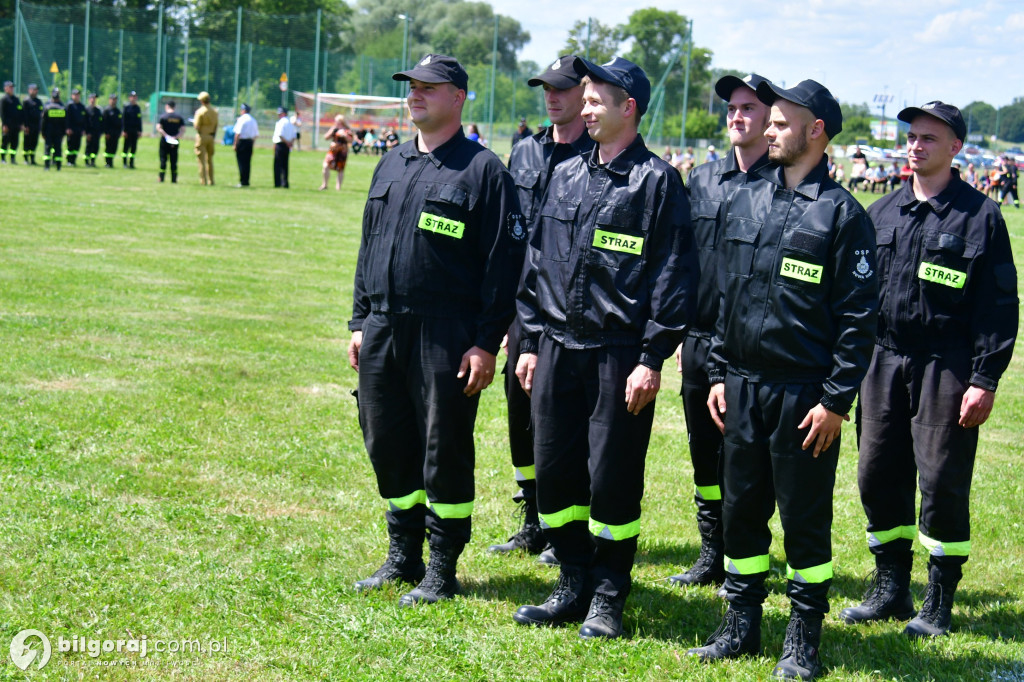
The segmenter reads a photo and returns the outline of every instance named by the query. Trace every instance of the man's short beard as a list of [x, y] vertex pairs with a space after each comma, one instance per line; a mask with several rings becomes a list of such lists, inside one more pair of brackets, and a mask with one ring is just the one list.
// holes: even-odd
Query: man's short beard
[[792, 136], [792, 147], [784, 151], [778, 148], [769, 147], [769, 160], [778, 163], [785, 167], [793, 166], [804, 154], [808, 148], [807, 129], [807, 125], [799, 127], [799, 134]]

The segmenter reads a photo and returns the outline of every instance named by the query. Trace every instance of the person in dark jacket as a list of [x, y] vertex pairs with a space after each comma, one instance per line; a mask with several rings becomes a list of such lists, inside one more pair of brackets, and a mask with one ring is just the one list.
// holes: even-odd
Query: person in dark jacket
[[[868, 209], [877, 231], [880, 308], [874, 354], [858, 400], [859, 486], [867, 521], [867, 543], [876, 563], [875, 578], [863, 604], [842, 610], [840, 618], [848, 623], [912, 618], [904, 632], [913, 637], [945, 635], [950, 627], [954, 596], [971, 549], [969, 500], [979, 429], [991, 414], [999, 381], [1010, 363], [1019, 323], [1017, 279], [1008, 232], [998, 205], [962, 180], [951, 164], [962, 147], [968, 131], [959, 109], [938, 101], [902, 110], [897, 117], [911, 125], [907, 137], [908, 163], [915, 174], [901, 189], [876, 202]], [[929, 552], [928, 585], [920, 611], [915, 615], [910, 588], [914, 535]], [[915, 515], [917, 487], [921, 492], [920, 514]]]
[[86, 128], [87, 112], [85, 105], [81, 101], [81, 90], [75, 87], [71, 94], [71, 101], [67, 106], [67, 150], [66, 159], [69, 166], [75, 166], [81, 145], [81, 141]]
[[808, 79], [787, 90], [764, 81], [757, 88], [758, 98], [772, 106], [767, 136], [771, 163], [757, 172], [764, 181], [737, 187], [727, 204], [724, 229], [719, 242], [720, 306], [709, 357], [710, 392], [708, 405], [725, 438], [722, 459], [725, 584], [729, 605], [722, 624], [704, 646], [687, 652], [706, 661], [760, 653], [762, 603], [766, 597], [771, 535], [769, 522], [777, 503], [783, 531], [791, 612], [782, 654], [773, 672], [776, 677], [811, 679], [821, 671], [818, 650], [833, 572], [831, 537], [833, 491], [842, 429], [869, 361], [878, 308], [874, 230], [860, 203], [828, 176], [826, 146], [843, 127], [840, 106], [825, 86]]
[[768, 125], [769, 107], [758, 99], [755, 88], [766, 79], [756, 73], [743, 78], [730, 75], [717, 80], [715, 91], [727, 104], [727, 123], [731, 149], [721, 160], [697, 166], [690, 174], [689, 184], [691, 219], [697, 243], [701, 274], [697, 316], [677, 354], [682, 380], [681, 392], [687, 429], [689, 450], [694, 472], [695, 500], [701, 545], [698, 561], [685, 573], [668, 578], [672, 584], [721, 584], [724, 580], [724, 552], [722, 534], [722, 500], [719, 471], [722, 436], [706, 407], [711, 385], [707, 373], [707, 358], [718, 312], [718, 276], [717, 247], [724, 220], [724, 208], [733, 191], [748, 182], [758, 181], [757, 171], [768, 163], [768, 143], [763, 134]]
[[573, 67], [585, 80], [583, 118], [596, 145], [589, 154], [564, 161], [554, 171], [532, 229], [528, 270], [523, 277], [517, 304], [522, 328], [517, 375], [532, 400], [538, 509], [544, 533], [560, 564], [560, 575], [552, 594], [540, 605], [521, 605], [513, 619], [523, 625], [552, 625], [581, 621], [580, 638], [616, 638], [622, 635], [622, 621], [640, 529], [644, 468], [662, 365], [680, 343], [696, 308], [698, 266], [686, 193], [679, 172], [647, 150], [637, 128], [650, 100], [650, 83], [642, 68], [619, 57], [600, 67], [577, 57]]
[[53, 88], [50, 101], [44, 106], [41, 116], [41, 131], [44, 141], [44, 169], [49, 170], [52, 162], [53, 166], [59, 171], [63, 162], [62, 145], [67, 126], [67, 113], [65, 107], [60, 98], [60, 92], [58, 88]]
[[160, 136], [159, 149], [159, 157], [160, 169], [158, 177], [160, 182], [164, 182], [168, 160], [170, 164], [171, 183], [177, 183], [177, 174], [178, 154], [180, 146], [180, 141], [184, 132], [185, 120], [176, 110], [176, 103], [172, 100], [165, 102], [165, 111], [158, 120], [156, 127], [156, 133]]
[[[554, 169], [562, 162], [590, 151], [594, 147], [581, 115], [583, 105], [581, 77], [573, 68], [574, 55], [560, 56], [544, 73], [528, 81], [529, 87], [543, 87], [546, 110], [552, 126], [535, 135], [525, 137], [513, 147], [509, 161], [509, 169], [515, 182], [527, 229], [531, 229]], [[509, 447], [516, 481], [520, 489], [513, 499], [522, 503], [523, 525], [506, 543], [492, 545], [488, 551], [502, 553], [520, 549], [533, 554], [543, 552], [545, 543], [537, 515], [535, 470], [529, 396], [523, 391], [515, 374], [519, 353], [520, 325], [514, 320], [508, 331], [506, 344], [505, 387], [508, 410]], [[540, 555], [542, 563], [556, 563], [553, 553], [549, 550]]]
[[32, 165], [36, 165], [35, 156], [39, 138], [43, 103], [38, 96], [38, 86], [32, 82], [28, 87], [28, 95], [22, 103], [22, 122], [24, 135], [23, 140], [23, 154], [25, 162]]
[[20, 133], [23, 123], [21, 102], [14, 93], [13, 81], [4, 81], [4, 95], [0, 102], [0, 124], [2, 124], [2, 141], [0, 141], [0, 162], [6, 163], [8, 154], [12, 164], [16, 164], [16, 158]]
[[123, 132], [122, 117], [122, 112], [117, 106], [118, 96], [112, 93], [109, 97], [109, 103], [102, 113], [102, 124], [105, 141], [104, 155], [106, 168], [114, 168], [114, 160], [117, 155], [118, 142]]
[[138, 96], [136, 91], [132, 90], [129, 94], [129, 103], [125, 105], [122, 115], [122, 122], [123, 128], [122, 135], [124, 139], [121, 156], [123, 166], [134, 168], [137, 149], [137, 142], [143, 131], [141, 109], [138, 103]]
[[[362, 237], [356, 268], [349, 362], [359, 374], [358, 405], [361, 427], [380, 493], [387, 503], [386, 517], [390, 542], [387, 560], [372, 576], [356, 583], [357, 590], [371, 590], [396, 581], [420, 583], [399, 600], [405, 606], [452, 598], [462, 590], [456, 577], [457, 560], [470, 537], [474, 497], [474, 425], [480, 392], [492, 382], [499, 344], [514, 314], [514, 298], [527, 237], [511, 177], [494, 153], [466, 139], [460, 122], [469, 77], [453, 57], [428, 53], [413, 69], [393, 74], [394, 80], [409, 81], [408, 110], [418, 130], [416, 137], [386, 154], [374, 171], [364, 212]], [[421, 549], [429, 530], [429, 564], [424, 568]]]
[[96, 105], [97, 97], [97, 93], [90, 93], [88, 96], [88, 104], [86, 108], [86, 120], [85, 133], [86, 141], [84, 157], [86, 166], [95, 167], [101, 138], [103, 129], [103, 117], [102, 110]]

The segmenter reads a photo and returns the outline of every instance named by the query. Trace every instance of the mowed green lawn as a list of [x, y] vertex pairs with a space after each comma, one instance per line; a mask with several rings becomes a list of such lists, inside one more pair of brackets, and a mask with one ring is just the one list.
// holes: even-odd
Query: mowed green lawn
[[[515, 529], [502, 392], [497, 385], [484, 392], [477, 424], [477, 491], [474, 538], [458, 566], [466, 596], [430, 608], [398, 609], [399, 589], [356, 595], [351, 585], [377, 568], [387, 549], [382, 505], [361, 440], [345, 351], [361, 213], [374, 157], [352, 157], [343, 192], [318, 192], [321, 152], [293, 153], [290, 191], [271, 188], [271, 152], [257, 149], [251, 190], [239, 190], [233, 154], [218, 148], [216, 188], [199, 187], [190, 147], [184, 145], [180, 184], [156, 184], [156, 143], [143, 140], [137, 170], [0, 168], [0, 588], [0, 677], [9, 679], [374, 680], [753, 680], [766, 678], [778, 657], [788, 616], [783, 555], [777, 521], [762, 656], [706, 667], [684, 656], [718, 626], [725, 605], [710, 588], [674, 589], [665, 579], [695, 561], [699, 547], [677, 373], [666, 371], [647, 466], [644, 526], [626, 618], [628, 639], [582, 643], [573, 629], [526, 629], [511, 622], [517, 605], [544, 600], [557, 573], [525, 557], [490, 557], [485, 549]], [[973, 554], [956, 601], [953, 636], [936, 642], [908, 642], [895, 622], [853, 629], [839, 624], [834, 614], [861, 599], [864, 577], [874, 565], [864, 544], [864, 519], [856, 488], [856, 453], [852, 425], [846, 427], [835, 502], [833, 612], [826, 625], [822, 650], [827, 679], [1024, 680], [1024, 427], [1024, 349], [1019, 348], [982, 438], [973, 487]], [[58, 638], [132, 639], [218, 641], [227, 651], [97, 655], [58, 651]], [[12, 636], [29, 627], [47, 634], [55, 651], [45, 669], [18, 670], [6, 653]], [[1007, 209], [1019, 271], [1024, 272], [1024, 217]], [[918, 546], [914, 590], [922, 593], [926, 555]]]

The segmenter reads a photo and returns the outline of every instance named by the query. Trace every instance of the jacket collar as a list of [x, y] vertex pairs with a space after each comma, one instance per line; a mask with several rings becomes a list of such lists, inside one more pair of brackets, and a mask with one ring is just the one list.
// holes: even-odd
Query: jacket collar
[[[570, 143], [567, 143], [578, 153], [582, 153], [589, 150], [595, 143], [589, 138], [589, 134], [585, 128], [580, 136]], [[543, 145], [548, 145], [559, 144], [554, 141], [553, 136], [553, 124], [532, 136], [538, 142]]]
[[[720, 176], [729, 175], [742, 172], [739, 166], [736, 157], [735, 147], [733, 147], [722, 159], [716, 162], [715, 175]], [[757, 159], [747, 172], [749, 174], [757, 173], [760, 169], [769, 163], [767, 151], [762, 156]]]
[[[821, 185], [828, 176], [828, 157], [823, 154], [820, 161], [796, 187], [792, 188], [794, 192], [802, 195], [811, 200], [817, 200], [821, 192]], [[784, 170], [782, 166], [776, 163], [768, 163], [758, 169], [757, 173], [763, 178], [780, 187], [785, 187]]]
[[467, 139], [461, 126], [451, 138], [430, 152], [426, 153], [420, 152], [417, 145], [418, 134], [412, 139], [410, 144], [400, 151], [401, 155], [405, 159], [416, 158], [426, 156], [433, 165], [438, 168], [442, 167], [446, 158], [453, 150], [457, 148], [462, 141]]
[[[638, 132], [633, 141], [609, 162], [602, 167], [608, 171], [620, 175], [628, 175], [636, 163], [643, 159], [644, 155], [649, 153], [641, 135]], [[601, 166], [599, 156], [600, 146], [596, 141], [587, 159], [587, 163], [592, 169]]]
[[932, 211], [938, 215], [943, 215], [949, 208], [966, 185], [961, 179], [958, 170], [951, 168], [950, 172], [951, 176], [949, 184], [937, 195], [925, 201], [919, 200], [913, 192], [913, 177], [905, 183], [901, 189], [901, 193], [896, 202], [898, 206], [912, 210], [918, 205], [928, 205]]

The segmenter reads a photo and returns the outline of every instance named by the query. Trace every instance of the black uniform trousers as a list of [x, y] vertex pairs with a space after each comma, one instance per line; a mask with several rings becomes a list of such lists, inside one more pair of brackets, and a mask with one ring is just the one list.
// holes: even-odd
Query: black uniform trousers
[[722, 496], [720, 484], [720, 467], [723, 438], [721, 433], [711, 417], [707, 404], [710, 388], [706, 365], [710, 347], [710, 335], [691, 333], [686, 336], [683, 342], [681, 355], [682, 375], [681, 393], [688, 436], [688, 445], [693, 468], [698, 527], [702, 536], [719, 543], [722, 536], [721, 516], [722, 512]]
[[136, 155], [137, 147], [137, 141], [139, 137], [139, 133], [135, 132], [126, 132], [124, 135], [124, 141], [121, 155], [124, 165], [129, 165], [134, 168], [134, 159]]
[[19, 143], [19, 131], [22, 129], [18, 126], [12, 125], [8, 127], [8, 132], [2, 135], [2, 144], [0, 144], [0, 154], [5, 155], [10, 153], [12, 161], [16, 161], [16, 156]]
[[162, 182], [169, 160], [171, 173], [172, 182], [176, 182], [177, 175], [178, 155], [180, 145], [168, 143], [162, 136], [159, 145], [160, 178]]
[[275, 143], [274, 156], [274, 187], [289, 187], [288, 178], [288, 169], [290, 149], [286, 143], [282, 142]]
[[[949, 351], [934, 354], [904, 355], [877, 345], [860, 392], [857, 423], [860, 453], [858, 479], [862, 503], [868, 519], [868, 543], [873, 554], [885, 560], [910, 562], [915, 529], [929, 550], [932, 564], [950, 567], [954, 573], [967, 561], [970, 548], [969, 496], [978, 441], [978, 427], [966, 429], [958, 425], [961, 400], [968, 387], [973, 364], [971, 350]], [[921, 492], [920, 516], [915, 517], [916, 492], [919, 484]]]
[[97, 132], [90, 135], [92, 136], [87, 136], [85, 148], [85, 159], [95, 165], [95, 161], [99, 151], [102, 134]]
[[72, 132], [72, 134], [67, 137], [67, 151], [66, 158], [69, 165], [75, 165], [81, 146], [81, 143], [83, 134], [80, 132]]
[[119, 136], [112, 134], [105, 134], [105, 165], [108, 167], [113, 167], [115, 157], [117, 156], [117, 152]]
[[23, 139], [23, 154], [26, 161], [34, 161], [35, 154], [38, 146], [38, 142], [40, 134], [40, 128], [36, 127], [30, 127], [24, 132]]
[[637, 345], [571, 350], [544, 335], [540, 336], [532, 396], [538, 508], [544, 533], [561, 564], [587, 567], [595, 591], [614, 597], [628, 595], [640, 528], [645, 462], [655, 408], [653, 401], [636, 416], [626, 410], [625, 391], [627, 379], [637, 365], [642, 349]]
[[243, 186], [249, 186], [250, 182], [251, 161], [253, 153], [254, 139], [238, 139], [235, 151], [237, 163], [239, 171], [240, 183]]
[[55, 163], [59, 169], [63, 156], [63, 151], [62, 147], [63, 143], [64, 133], [62, 130], [61, 132], [47, 135], [44, 140], [44, 162], [48, 167], [51, 161]]
[[462, 355], [474, 345], [475, 324], [465, 320], [423, 317], [417, 315], [372, 313], [363, 322], [359, 368], [359, 414], [366, 447], [376, 475], [379, 492], [388, 502], [387, 522], [392, 530], [405, 534], [422, 534], [425, 526], [430, 533], [432, 544], [445, 543], [460, 547], [470, 540], [474, 489], [475, 449], [473, 431], [480, 396], [467, 397], [463, 392], [469, 377], [457, 378]]
[[507, 359], [504, 371], [504, 385], [507, 403], [507, 416], [510, 453], [517, 483], [526, 499], [536, 498], [536, 483], [530, 397], [523, 389], [515, 372], [519, 357], [518, 349], [521, 330], [518, 320], [514, 320], [508, 331], [507, 350]]
[[769, 571], [769, 549], [772, 539], [769, 522], [778, 503], [787, 560], [787, 593], [794, 609], [816, 617], [829, 611], [827, 595], [832, 576], [831, 528], [833, 513], [833, 492], [840, 445], [839, 437], [815, 459], [812, 447], [801, 449], [809, 429], [796, 428], [822, 397], [822, 383], [758, 383], [730, 371], [725, 378], [726, 411], [723, 456], [723, 510], [727, 599], [737, 606], [761, 605], [767, 595], [765, 580]]

